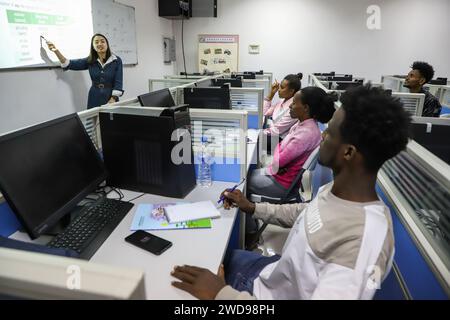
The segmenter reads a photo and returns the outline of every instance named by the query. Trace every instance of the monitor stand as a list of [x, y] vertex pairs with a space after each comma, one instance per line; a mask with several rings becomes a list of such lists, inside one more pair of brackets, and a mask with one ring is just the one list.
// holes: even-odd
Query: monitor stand
[[68, 214], [67, 214], [63, 217], [51, 228], [44, 232], [44, 235], [53, 236], [53, 237], [63, 232], [69, 225], [73, 220], [79, 213], [83, 206], [77, 206]]

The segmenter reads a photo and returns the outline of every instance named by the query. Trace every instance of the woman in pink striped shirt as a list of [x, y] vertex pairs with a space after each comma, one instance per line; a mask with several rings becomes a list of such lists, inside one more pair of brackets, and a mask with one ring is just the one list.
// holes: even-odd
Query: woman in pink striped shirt
[[289, 114], [297, 121], [290, 129], [285, 138], [276, 146], [272, 163], [266, 168], [258, 169], [253, 171], [249, 178], [248, 187], [248, 193], [262, 195], [279, 198], [284, 194], [294, 180], [296, 176], [310, 154], [319, 144], [321, 140], [321, 133], [319, 128], [317, 122], [327, 123], [331, 118], [335, 110], [334, 105], [336, 98], [334, 94], [328, 94], [323, 90], [317, 87], [308, 87], [301, 90], [294, 95]]

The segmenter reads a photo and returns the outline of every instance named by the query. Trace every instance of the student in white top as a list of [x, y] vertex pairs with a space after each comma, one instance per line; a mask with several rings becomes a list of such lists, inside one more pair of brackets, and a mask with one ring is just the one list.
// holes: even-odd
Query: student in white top
[[[297, 74], [289, 74], [279, 84], [276, 80], [272, 85], [270, 94], [264, 100], [263, 110], [264, 116], [270, 118], [271, 120], [269, 127], [264, 130], [265, 135], [277, 135], [282, 138], [288, 133], [290, 128], [297, 122], [297, 118], [292, 118], [290, 114], [290, 107], [293, 102], [293, 97], [301, 88], [301, 81], [303, 76], [302, 72]], [[272, 101], [277, 92], [280, 100], [273, 104]]]
[[276, 205], [265, 203], [251, 203], [237, 190], [223, 193], [226, 198], [225, 206], [237, 205], [243, 211], [267, 222], [291, 228], [281, 256], [264, 257], [257, 253], [240, 250], [235, 250], [216, 274], [206, 269], [192, 266], [176, 266], [171, 274], [180, 281], [173, 281], [173, 285], [201, 299], [371, 299], [389, 272], [392, 264], [394, 245], [392, 223], [388, 207], [378, 198], [375, 188], [378, 171], [385, 161], [393, 157], [405, 148], [408, 141], [410, 118], [399, 100], [390, 96], [381, 89], [368, 86], [351, 88], [341, 96], [342, 107], [335, 112], [323, 136], [319, 153], [319, 163], [333, 169], [334, 181], [322, 187], [313, 201], [308, 204], [294, 204]]

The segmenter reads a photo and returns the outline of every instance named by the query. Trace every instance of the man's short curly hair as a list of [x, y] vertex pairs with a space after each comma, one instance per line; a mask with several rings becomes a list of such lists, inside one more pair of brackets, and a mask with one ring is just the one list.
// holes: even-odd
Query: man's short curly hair
[[419, 61], [415, 61], [411, 67], [414, 70], [418, 70], [420, 73], [425, 79], [426, 83], [427, 83], [433, 78], [434, 74], [434, 70], [432, 66], [426, 62]]
[[340, 127], [340, 132], [344, 143], [353, 144], [364, 157], [365, 165], [368, 170], [375, 173], [383, 164], [387, 160], [393, 157], [406, 148], [410, 134], [410, 116], [405, 110], [402, 103], [398, 98], [394, 98], [387, 92], [379, 88], [373, 87], [369, 84], [364, 86], [360, 86], [347, 90], [341, 97], [342, 106], [345, 112], [345, 118]]

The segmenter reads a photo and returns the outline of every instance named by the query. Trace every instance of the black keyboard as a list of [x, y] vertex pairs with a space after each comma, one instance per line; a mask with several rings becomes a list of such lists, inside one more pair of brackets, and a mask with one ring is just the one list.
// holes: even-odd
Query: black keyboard
[[55, 248], [60, 248], [71, 249], [75, 251], [79, 254], [81, 259], [89, 260], [108, 237], [133, 206], [132, 203], [111, 199], [103, 198], [90, 205], [82, 209], [80, 213], [69, 225], [64, 231], [56, 236], [47, 246]]

